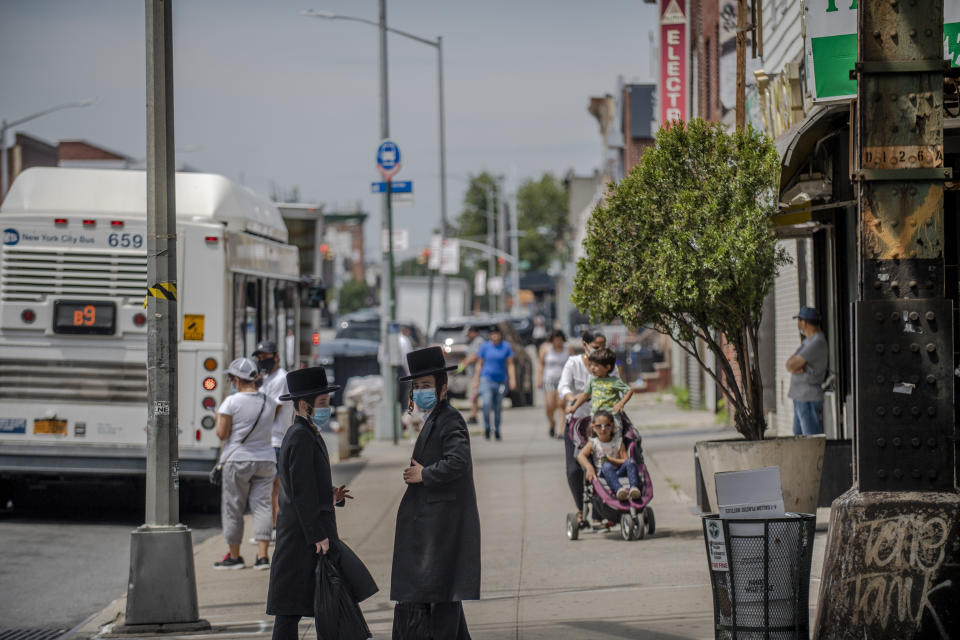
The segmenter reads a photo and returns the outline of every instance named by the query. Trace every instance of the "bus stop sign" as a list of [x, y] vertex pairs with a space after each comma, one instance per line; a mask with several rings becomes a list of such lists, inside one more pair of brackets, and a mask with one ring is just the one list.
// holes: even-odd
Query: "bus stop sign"
[[383, 175], [385, 180], [389, 181], [391, 177], [399, 171], [401, 154], [398, 146], [391, 140], [384, 140], [379, 146], [377, 150], [376, 162], [378, 171]]

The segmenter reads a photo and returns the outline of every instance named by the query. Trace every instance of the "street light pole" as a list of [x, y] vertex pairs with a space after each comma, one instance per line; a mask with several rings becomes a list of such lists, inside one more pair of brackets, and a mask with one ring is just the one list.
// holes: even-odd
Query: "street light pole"
[[[386, 52], [385, 32], [390, 32], [435, 48], [438, 55], [438, 117], [439, 139], [441, 231], [442, 238], [441, 249], [448, 236], [446, 160], [445, 111], [445, 97], [443, 63], [443, 43], [442, 36], [438, 36], [436, 40], [427, 39], [386, 25], [385, 7], [381, 6], [381, 21], [375, 22], [362, 18], [312, 10], [301, 11], [301, 15], [334, 20], [344, 20], [364, 23], [381, 29], [381, 70], [381, 80], [385, 85]], [[442, 316], [444, 321], [449, 320], [449, 306], [448, 283], [446, 274], [441, 273], [442, 305]], [[386, 89], [381, 85], [381, 104], [382, 114], [387, 114]], [[386, 123], [386, 115], [382, 115], [381, 139], [387, 138], [388, 125]]]
[[76, 108], [89, 106], [93, 104], [95, 100], [87, 99], [59, 105], [43, 110], [11, 122], [4, 120], [0, 123], [0, 202], [5, 197], [9, 184], [6, 139], [7, 130], [11, 128], [51, 113], [68, 108]]

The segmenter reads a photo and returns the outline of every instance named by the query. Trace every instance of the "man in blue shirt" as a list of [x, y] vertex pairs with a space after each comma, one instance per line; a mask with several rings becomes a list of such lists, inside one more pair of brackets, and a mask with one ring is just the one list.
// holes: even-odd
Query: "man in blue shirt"
[[514, 353], [509, 343], [503, 341], [500, 329], [495, 326], [489, 332], [489, 339], [480, 348], [477, 354], [476, 372], [474, 378], [474, 388], [478, 390], [482, 401], [485, 432], [485, 438], [489, 440], [491, 429], [491, 411], [493, 414], [493, 428], [496, 440], [501, 440], [500, 426], [501, 422], [502, 399], [508, 386], [511, 391], [516, 388]]
[[828, 345], [820, 326], [820, 315], [817, 309], [804, 306], [795, 317], [798, 321], [798, 327], [803, 335], [802, 344], [795, 354], [786, 361], [786, 370], [792, 374], [788, 396], [794, 401], [794, 435], [814, 435], [823, 433], [822, 412], [824, 394], [822, 386], [827, 374], [828, 358]]

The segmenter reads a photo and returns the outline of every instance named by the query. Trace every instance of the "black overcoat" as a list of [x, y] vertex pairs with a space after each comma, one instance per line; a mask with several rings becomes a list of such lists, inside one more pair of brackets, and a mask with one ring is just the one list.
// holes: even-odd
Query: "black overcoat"
[[480, 523], [473, 475], [469, 433], [461, 414], [447, 403], [442, 401], [429, 415], [417, 439], [412, 457], [423, 466], [422, 483], [409, 484], [398, 509], [392, 570], [390, 599], [394, 601], [432, 603], [480, 599]]
[[316, 542], [329, 538], [332, 546], [338, 538], [333, 500], [333, 487], [330, 463], [326, 447], [321, 437], [306, 419], [298, 416], [283, 438], [279, 456], [279, 469], [280, 489], [275, 552], [272, 560], [266, 612], [271, 615], [294, 615], [313, 617], [316, 557]]

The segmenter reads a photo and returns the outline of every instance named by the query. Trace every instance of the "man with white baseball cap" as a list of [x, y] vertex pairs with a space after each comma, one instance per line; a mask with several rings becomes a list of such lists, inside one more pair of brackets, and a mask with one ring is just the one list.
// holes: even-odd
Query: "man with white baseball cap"
[[[277, 343], [272, 340], [264, 340], [258, 344], [253, 354], [264, 376], [261, 391], [269, 398], [277, 403], [277, 407], [272, 425], [271, 436], [271, 443], [274, 450], [276, 463], [279, 463], [279, 453], [285, 433], [293, 421], [293, 409], [292, 404], [285, 402], [280, 402], [279, 397], [288, 393], [288, 389], [286, 381], [287, 372], [280, 364]], [[278, 507], [279, 487], [279, 478], [275, 477], [273, 485], [272, 496], [272, 522], [275, 531]]]

